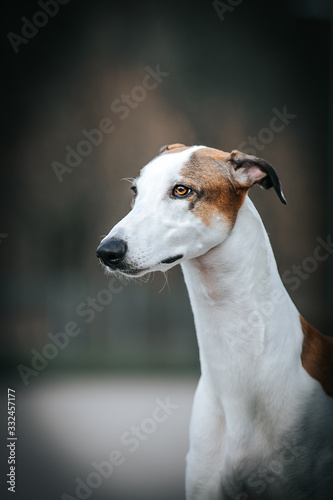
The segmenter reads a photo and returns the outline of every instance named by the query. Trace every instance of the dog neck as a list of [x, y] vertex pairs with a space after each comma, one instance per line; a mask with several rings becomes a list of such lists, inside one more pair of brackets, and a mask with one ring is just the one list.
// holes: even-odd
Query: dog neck
[[268, 237], [260, 217], [250, 199], [247, 197], [239, 212], [235, 225], [226, 240], [202, 256], [183, 263], [182, 267], [193, 311], [198, 340], [202, 375], [215, 395], [225, 405], [229, 400], [233, 402], [240, 400], [246, 405], [247, 400], [251, 405], [264, 385], [269, 392], [270, 379], [272, 390], [276, 392], [276, 372], [291, 369], [295, 364], [295, 354], [301, 349], [302, 337], [301, 328], [290, 331], [290, 324], [295, 325], [299, 319], [298, 312], [288, 295], [281, 281]]

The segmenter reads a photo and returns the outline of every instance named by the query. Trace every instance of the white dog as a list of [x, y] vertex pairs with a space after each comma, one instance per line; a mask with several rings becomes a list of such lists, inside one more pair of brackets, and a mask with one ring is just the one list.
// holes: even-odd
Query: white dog
[[186, 492], [188, 500], [245, 500], [249, 499], [276, 500], [329, 500], [333, 495], [333, 341], [309, 325], [299, 314], [281, 281], [268, 237], [260, 217], [247, 195], [249, 188], [258, 183], [266, 189], [273, 187], [282, 202], [286, 204], [277, 174], [264, 160], [235, 151], [228, 153], [202, 146], [187, 147], [181, 144], [162, 147], [159, 155], [144, 167], [132, 187], [134, 198], [132, 210], [102, 241], [97, 251], [98, 257], [111, 272], [120, 272], [127, 276], [140, 276], [152, 271], [166, 271], [180, 262], [183, 271], [193, 311], [198, 339], [202, 375], [195, 396], [190, 431], [190, 448], [187, 458]]

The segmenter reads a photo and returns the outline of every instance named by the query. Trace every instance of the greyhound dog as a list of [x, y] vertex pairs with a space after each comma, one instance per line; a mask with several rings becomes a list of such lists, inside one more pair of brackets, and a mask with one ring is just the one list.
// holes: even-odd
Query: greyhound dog
[[180, 143], [162, 147], [159, 155], [145, 166], [131, 188], [133, 192], [132, 210], [110, 232], [101, 242], [96, 254], [107, 270], [135, 278], [151, 271], [165, 271], [180, 263], [182, 268], [193, 312], [200, 354], [201, 376], [195, 395], [190, 427], [190, 448], [187, 457], [186, 494], [187, 500], [328, 500], [333, 497], [333, 339], [323, 335], [300, 316], [281, 281], [267, 233], [259, 215], [247, 194], [252, 185], [258, 184], [267, 189], [273, 187], [282, 203], [286, 204], [279, 179], [273, 167], [262, 159], [236, 151], [229, 153], [203, 146], [186, 147]]

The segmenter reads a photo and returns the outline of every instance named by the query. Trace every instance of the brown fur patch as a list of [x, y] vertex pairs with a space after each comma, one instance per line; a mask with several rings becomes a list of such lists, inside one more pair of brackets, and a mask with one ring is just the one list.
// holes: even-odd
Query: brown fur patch
[[159, 153], [160, 154], [169, 153], [180, 152], [189, 148], [190, 147], [179, 143], [174, 143], [176, 144], [166, 145], [160, 148]]
[[238, 211], [244, 200], [247, 191], [234, 181], [233, 173], [228, 163], [231, 154], [211, 148], [203, 148], [194, 152], [180, 172], [183, 178], [181, 182], [192, 187], [197, 192], [197, 196], [190, 204], [190, 209], [195, 216], [200, 218], [205, 225], [210, 225], [213, 216], [219, 213], [224, 214], [232, 227], [235, 222]]
[[303, 367], [311, 377], [317, 380], [321, 385], [326, 394], [333, 397], [333, 339], [324, 335], [312, 326], [301, 316], [300, 317], [301, 324], [304, 336], [301, 358]]

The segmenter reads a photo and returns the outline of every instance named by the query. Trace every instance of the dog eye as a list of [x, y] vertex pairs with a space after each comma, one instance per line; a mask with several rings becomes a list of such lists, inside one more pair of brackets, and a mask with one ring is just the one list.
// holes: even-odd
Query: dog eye
[[137, 195], [137, 190], [136, 186], [133, 186], [129, 189], [131, 189], [133, 193], [133, 194], [134, 199]]
[[179, 198], [183, 198], [187, 196], [192, 192], [191, 188], [188, 187], [183, 185], [176, 185], [173, 190], [173, 195]]

